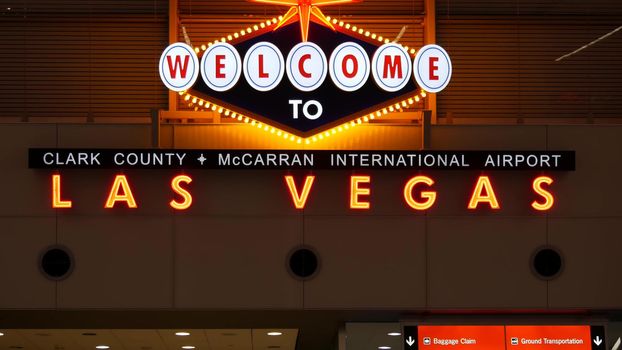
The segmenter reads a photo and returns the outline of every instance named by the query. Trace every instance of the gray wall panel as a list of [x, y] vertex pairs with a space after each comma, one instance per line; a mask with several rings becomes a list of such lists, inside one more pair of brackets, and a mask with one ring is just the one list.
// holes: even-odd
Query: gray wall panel
[[305, 283], [305, 309], [356, 309], [397, 308], [416, 309], [425, 307], [426, 293], [425, 282], [426, 278], [425, 261], [425, 224], [423, 218], [387, 216], [337, 216], [317, 217], [313, 216], [305, 219], [305, 243], [317, 249], [322, 263], [320, 272], [315, 278]]
[[172, 271], [173, 263], [172, 218], [159, 218], [129, 215], [119, 215], [111, 218], [77, 217], [67, 217], [59, 218], [58, 225], [59, 242], [72, 250], [76, 260], [76, 266], [72, 277], [58, 284], [58, 308], [99, 309], [140, 308], [155, 309], [172, 307], [173, 296]]
[[40, 273], [38, 260], [41, 253], [48, 247], [55, 244], [56, 239], [55, 218], [0, 218], [0, 276], [2, 276], [2, 288], [0, 288], [0, 309], [50, 309], [56, 307], [56, 282], [47, 279]]
[[291, 278], [285, 268], [286, 257], [291, 250], [302, 243], [301, 227], [302, 219], [294, 217], [237, 217], [233, 216], [213, 217], [185, 217], [181, 216], [176, 218], [175, 267], [175, 304], [177, 308], [236, 309], [298, 309], [302, 307], [303, 284]]
[[550, 244], [558, 248], [561, 252], [565, 262], [565, 269], [560, 277], [550, 282], [549, 288], [551, 308], [576, 308], [617, 309], [622, 308], [622, 273], [619, 268], [620, 264], [620, 247], [622, 247], [622, 236], [619, 231], [622, 226], [622, 218], [570, 218], [566, 219], [550, 219], [549, 226], [549, 238]]
[[3, 185], [3, 197], [7, 199], [0, 202], [0, 215], [14, 216], [55, 215], [51, 207], [51, 179], [48, 171], [28, 170], [28, 147], [56, 147], [56, 125], [41, 125], [5, 124], [0, 126], [0, 162], [1, 166], [0, 181]]
[[622, 137], [622, 126], [556, 126], [549, 127], [548, 138], [549, 149], [559, 149], [576, 150], [576, 172], [560, 174], [557, 178], [556, 187], [560, 189], [557, 197], [558, 201], [556, 207], [550, 214], [557, 216], [571, 217], [575, 216], [582, 217], [622, 216], [622, 206], [619, 201], [622, 196], [622, 184], [619, 180], [622, 169]]
[[534, 250], [545, 243], [546, 224], [544, 218], [510, 217], [501, 218], [465, 217], [453, 218], [431, 218], [428, 224], [429, 308], [467, 309], [510, 308], [547, 308], [547, 295], [546, 282], [537, 279], [531, 272], [529, 261]]

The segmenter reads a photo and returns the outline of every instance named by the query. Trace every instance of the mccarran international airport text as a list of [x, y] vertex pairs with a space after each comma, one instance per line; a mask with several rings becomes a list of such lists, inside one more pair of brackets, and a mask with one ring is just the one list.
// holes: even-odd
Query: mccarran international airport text
[[551, 152], [481, 151], [307, 151], [231, 150], [120, 150], [31, 149], [29, 156], [29, 167], [37, 169], [95, 169], [99, 168], [136, 169], [306, 169], [336, 169], [340, 170], [355, 169], [401, 169], [470, 170], [545, 170], [570, 171], [574, 170], [574, 152], [568, 151]]

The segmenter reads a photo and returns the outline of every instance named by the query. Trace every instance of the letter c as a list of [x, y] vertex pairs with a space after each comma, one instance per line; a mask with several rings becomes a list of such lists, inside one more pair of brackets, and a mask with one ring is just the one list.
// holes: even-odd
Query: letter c
[[305, 54], [300, 58], [299, 62], [298, 67], [299, 65], [299, 70], [301, 74], [304, 78], [312, 78], [312, 74], [306, 71], [304, 65], [305, 62], [311, 59], [311, 55], [309, 54]]

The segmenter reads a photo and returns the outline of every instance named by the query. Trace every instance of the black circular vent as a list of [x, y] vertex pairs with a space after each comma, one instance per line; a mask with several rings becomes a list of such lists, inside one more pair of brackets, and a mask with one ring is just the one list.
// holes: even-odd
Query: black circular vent
[[534, 254], [532, 260], [532, 268], [535, 274], [540, 278], [549, 280], [559, 276], [563, 268], [563, 259], [560, 253], [555, 248], [549, 247], [544, 247], [537, 250]]
[[318, 256], [312, 248], [308, 247], [301, 247], [294, 250], [290, 255], [288, 261], [288, 269], [292, 275], [299, 279], [306, 280], [313, 278], [317, 273], [319, 269], [319, 261]]
[[73, 267], [73, 259], [71, 253], [65, 248], [56, 246], [46, 249], [42, 254], [40, 260], [40, 269], [45, 276], [53, 280], [61, 280], [66, 278], [71, 274]]

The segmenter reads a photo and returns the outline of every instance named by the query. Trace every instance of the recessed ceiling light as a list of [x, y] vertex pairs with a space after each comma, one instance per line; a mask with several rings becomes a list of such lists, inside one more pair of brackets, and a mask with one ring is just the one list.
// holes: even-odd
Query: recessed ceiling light
[[4, 334], [4, 333], [0, 332], [0, 337], [5, 335]]
[[188, 332], [176, 332], [175, 335], [178, 336], [188, 336], [191, 334]]
[[402, 334], [398, 332], [390, 332], [386, 335], [391, 336], [399, 336]]
[[392, 348], [389, 346], [379, 346], [378, 349], [381, 350], [389, 350]]
[[99, 345], [95, 347], [97, 348], [95, 349], [104, 350], [108, 349], [111, 347], [107, 345]]
[[195, 349], [195, 346], [187, 345], [186, 346], [182, 346], [182, 349], [189, 350]]
[[282, 334], [282, 332], [275, 331], [273, 332], [268, 332], [267, 335], [270, 336], [281, 336]]

